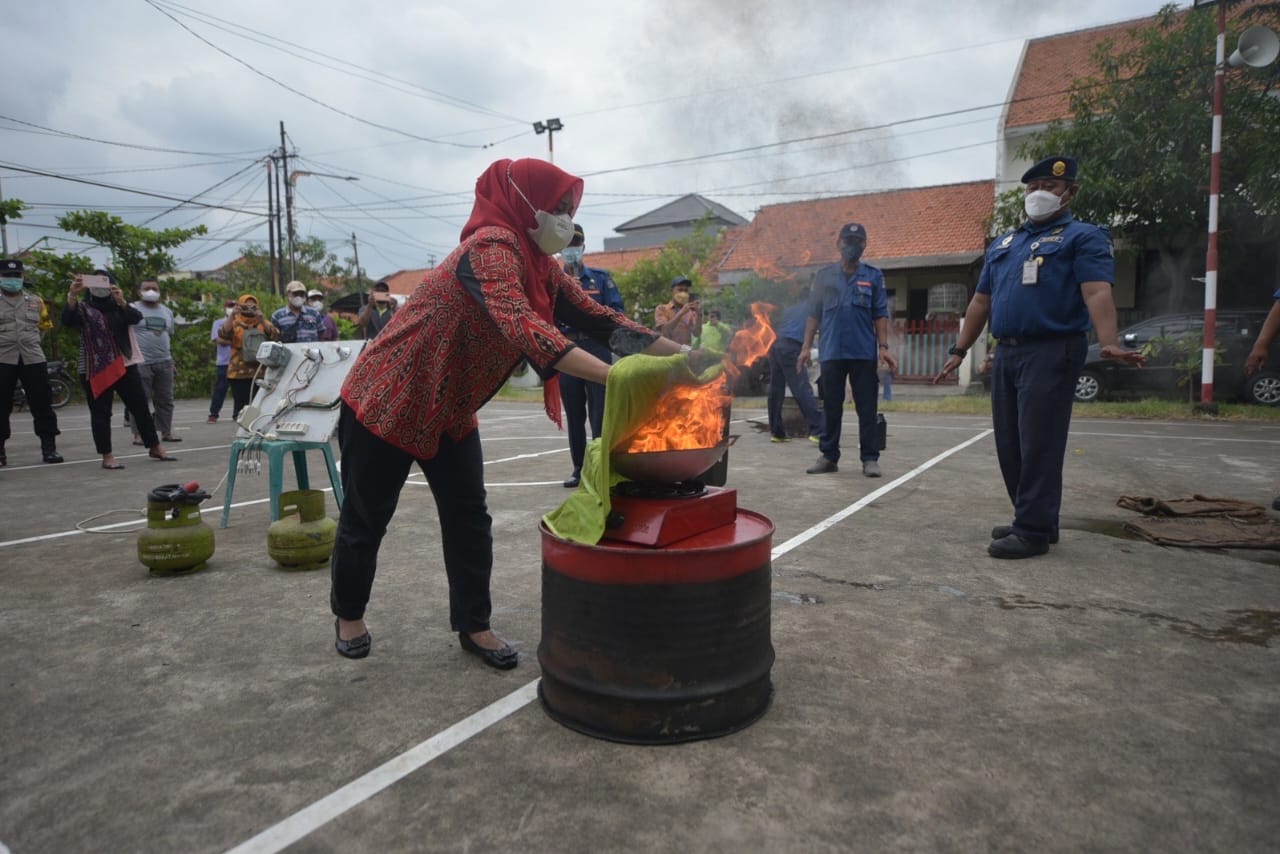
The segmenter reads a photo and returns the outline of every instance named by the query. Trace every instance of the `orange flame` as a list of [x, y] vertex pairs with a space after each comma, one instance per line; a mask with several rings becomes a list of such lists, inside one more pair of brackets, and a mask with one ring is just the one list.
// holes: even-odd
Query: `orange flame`
[[748, 366], [766, 354], [776, 338], [768, 318], [774, 307], [766, 303], [755, 303], [750, 306], [754, 320], [733, 336], [724, 363], [725, 373], [710, 382], [700, 386], [674, 386], [655, 403], [652, 415], [618, 447], [624, 453], [631, 453], [710, 448], [720, 443], [724, 435], [725, 420], [732, 400], [727, 381], [740, 375], [739, 368]]

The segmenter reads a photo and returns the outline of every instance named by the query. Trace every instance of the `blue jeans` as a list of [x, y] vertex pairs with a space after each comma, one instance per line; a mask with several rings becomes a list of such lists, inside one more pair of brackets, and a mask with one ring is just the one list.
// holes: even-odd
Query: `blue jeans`
[[790, 389], [808, 426], [809, 434], [817, 436], [822, 434], [822, 417], [807, 376], [797, 370], [796, 363], [801, 351], [801, 343], [792, 339], [779, 338], [769, 350], [770, 376], [767, 402], [768, 422], [771, 435], [784, 438], [786, 432], [783, 422], [782, 411], [786, 388]]

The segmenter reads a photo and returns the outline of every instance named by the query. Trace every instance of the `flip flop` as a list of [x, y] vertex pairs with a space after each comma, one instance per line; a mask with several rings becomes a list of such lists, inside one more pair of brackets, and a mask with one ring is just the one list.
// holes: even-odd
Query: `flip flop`
[[103, 461], [102, 466], [103, 469], [112, 470], [119, 470], [124, 469], [127, 467], [122, 463], [117, 462], [113, 464], [109, 464]]
[[176, 457], [166, 454], [161, 455], [153, 453], [148, 453], [149, 458], [155, 461], [177, 461]]

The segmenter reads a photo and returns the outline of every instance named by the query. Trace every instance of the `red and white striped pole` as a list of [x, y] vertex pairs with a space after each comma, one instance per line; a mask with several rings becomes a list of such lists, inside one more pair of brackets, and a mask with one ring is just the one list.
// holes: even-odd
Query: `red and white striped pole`
[[1205, 290], [1205, 311], [1202, 362], [1201, 409], [1214, 410], [1213, 399], [1214, 358], [1216, 348], [1215, 335], [1218, 274], [1218, 232], [1222, 130], [1225, 95], [1226, 54], [1225, 49], [1226, 27], [1226, 2], [1218, 2], [1218, 30], [1216, 44], [1216, 56], [1212, 129], [1208, 224], [1208, 241], [1206, 257]]

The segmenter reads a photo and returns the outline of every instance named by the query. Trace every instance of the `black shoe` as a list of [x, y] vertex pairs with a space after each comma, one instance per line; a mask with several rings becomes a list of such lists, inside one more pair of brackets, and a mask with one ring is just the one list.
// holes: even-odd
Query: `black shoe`
[[[7, 466], [7, 457], [3, 448], [4, 447], [0, 447], [0, 467]], [[1280, 501], [1280, 499], [1277, 500]]]
[[42, 452], [43, 460], [44, 463], [62, 463], [64, 460], [62, 456], [54, 449], [47, 449]]
[[[994, 526], [991, 531], [991, 540], [1003, 539], [1013, 533], [1013, 526], [1009, 525]], [[1059, 534], [1055, 532], [1048, 537], [1048, 544], [1057, 544], [1059, 541]]]
[[1045, 554], [1049, 551], [1049, 542], [1042, 540], [1029, 540], [1014, 534], [1010, 534], [1005, 537], [992, 541], [988, 547], [988, 552], [990, 556], [1003, 559], [1019, 559], [1032, 557]]
[[834, 473], [838, 471], [837, 463], [831, 460], [824, 455], [819, 457], [817, 462], [806, 470], [807, 474]]
[[518, 665], [518, 652], [509, 645], [504, 644], [502, 648], [494, 650], [485, 649], [476, 644], [467, 632], [459, 632], [460, 646], [466, 651], [477, 655], [487, 665], [501, 670], [512, 669]]
[[[1280, 511], [1280, 496], [1279, 496], [1273, 500], [1272, 507], [1273, 510]], [[3, 452], [0, 452], [0, 460], [4, 460], [3, 459]], [[0, 465], [5, 464], [1, 461], [0, 461]]]
[[575, 473], [568, 478], [564, 480], [562, 485], [566, 488], [576, 488], [580, 483], [580, 474]]
[[371, 649], [371, 634], [367, 631], [359, 637], [344, 641], [340, 636], [338, 619], [335, 617], [335, 648], [340, 655], [347, 658], [356, 659], [368, 656]]

